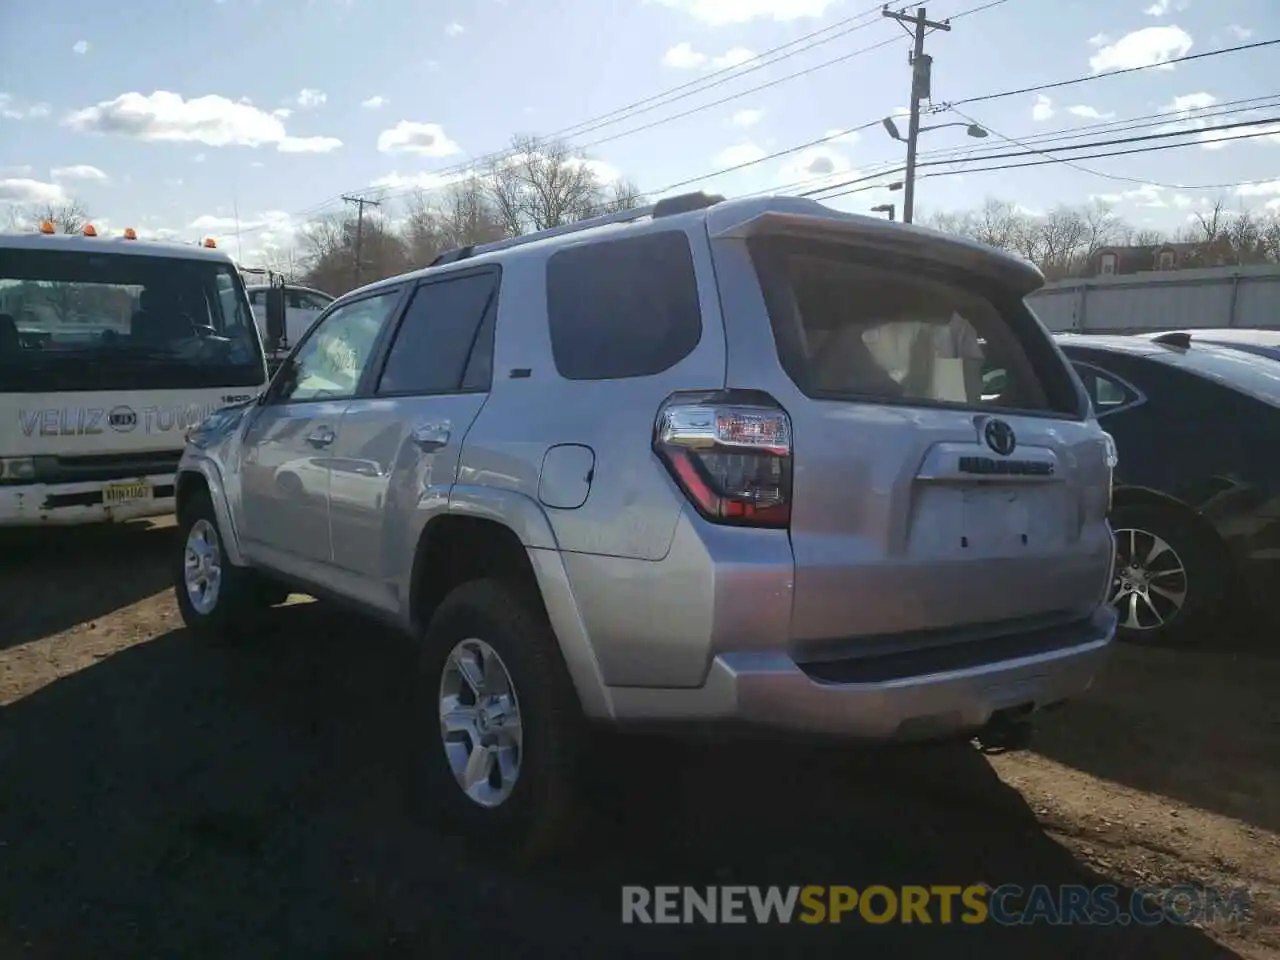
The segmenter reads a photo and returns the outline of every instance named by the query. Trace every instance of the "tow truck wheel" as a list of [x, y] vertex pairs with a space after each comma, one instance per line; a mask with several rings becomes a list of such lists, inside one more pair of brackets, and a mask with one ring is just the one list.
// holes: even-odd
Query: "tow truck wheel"
[[227, 558], [213, 505], [206, 491], [200, 491], [183, 505], [179, 523], [181, 549], [175, 573], [175, 595], [184, 623], [191, 632], [202, 639], [233, 644], [245, 643], [254, 639], [263, 628], [263, 614], [277, 600], [267, 586], [252, 570], [232, 565]]

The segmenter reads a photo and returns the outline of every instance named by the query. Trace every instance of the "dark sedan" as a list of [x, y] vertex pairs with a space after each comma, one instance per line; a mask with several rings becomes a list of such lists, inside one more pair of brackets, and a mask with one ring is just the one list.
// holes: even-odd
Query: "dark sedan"
[[1119, 610], [1122, 639], [1191, 640], [1226, 612], [1271, 613], [1280, 606], [1280, 379], [1280, 362], [1255, 353], [1179, 335], [1161, 337], [1062, 335], [1057, 341], [1080, 375], [1103, 425], [1114, 437], [1118, 450], [1112, 518], [1117, 550], [1113, 600]]

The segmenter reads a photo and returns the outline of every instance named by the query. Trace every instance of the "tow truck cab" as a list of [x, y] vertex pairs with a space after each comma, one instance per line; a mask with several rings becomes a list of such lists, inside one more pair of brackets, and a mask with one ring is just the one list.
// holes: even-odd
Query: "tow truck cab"
[[174, 477], [188, 430], [218, 408], [252, 399], [264, 389], [268, 377], [262, 341], [236, 264], [210, 240], [194, 245], [140, 241], [132, 229], [108, 238], [86, 225], [82, 235], [59, 235], [45, 222], [36, 233], [0, 235], [0, 526], [72, 525], [164, 515], [174, 509]]

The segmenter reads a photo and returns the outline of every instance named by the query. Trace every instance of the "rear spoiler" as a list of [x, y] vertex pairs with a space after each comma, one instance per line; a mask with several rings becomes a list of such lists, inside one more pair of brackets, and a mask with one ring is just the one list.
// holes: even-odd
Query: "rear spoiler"
[[774, 209], [750, 213], [732, 208], [712, 209], [708, 212], [708, 232], [712, 238], [741, 239], [765, 235], [783, 236], [863, 246], [890, 253], [928, 260], [971, 273], [980, 274], [1008, 286], [1024, 297], [1043, 286], [1046, 278], [1034, 264], [992, 247], [935, 230], [831, 210], [813, 201], [796, 198], [786, 205], [798, 207], [794, 211]]

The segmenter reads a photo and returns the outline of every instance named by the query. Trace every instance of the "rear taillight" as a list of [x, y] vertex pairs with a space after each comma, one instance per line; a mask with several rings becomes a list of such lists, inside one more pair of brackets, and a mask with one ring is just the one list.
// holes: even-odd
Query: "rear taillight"
[[791, 423], [785, 411], [763, 395], [751, 394], [748, 399], [734, 394], [675, 395], [659, 410], [653, 448], [685, 495], [705, 518], [716, 523], [763, 527], [787, 527], [791, 511], [792, 451]]

